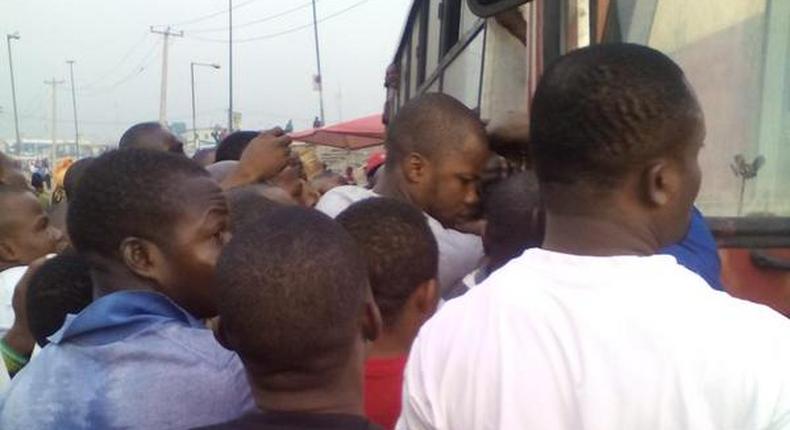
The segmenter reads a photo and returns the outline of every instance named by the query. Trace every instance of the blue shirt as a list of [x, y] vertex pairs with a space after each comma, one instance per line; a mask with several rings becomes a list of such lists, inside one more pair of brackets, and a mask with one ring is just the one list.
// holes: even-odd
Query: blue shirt
[[51, 342], [14, 378], [0, 408], [0, 428], [5, 430], [20, 429], [104, 429], [127, 428], [152, 429], [180, 429], [225, 422], [256, 410], [242, 364], [236, 354], [221, 347], [201, 322], [163, 295], [150, 292], [127, 291], [114, 293], [98, 299], [77, 315], [69, 315], [61, 329], [49, 338]]
[[700, 211], [694, 206], [692, 213], [689, 230], [684, 238], [678, 243], [658, 252], [674, 256], [680, 264], [699, 275], [714, 289], [724, 291], [721, 281], [721, 265], [715, 240]]

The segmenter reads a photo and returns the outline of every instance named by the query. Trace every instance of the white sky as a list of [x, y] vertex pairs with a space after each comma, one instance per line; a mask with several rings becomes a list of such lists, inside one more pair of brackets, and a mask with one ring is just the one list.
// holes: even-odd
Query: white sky
[[[114, 142], [128, 126], [136, 122], [158, 119], [161, 69], [162, 37], [148, 32], [151, 25], [170, 25], [185, 32], [185, 37], [171, 39], [169, 60], [168, 121], [183, 121], [191, 129], [190, 61], [219, 63], [221, 70], [196, 67], [197, 122], [198, 128], [227, 123], [228, 87], [228, 44], [197, 39], [227, 40], [227, 0], [0, 0], [0, 34], [3, 40], [0, 61], [0, 138], [13, 140], [13, 114], [5, 33], [20, 32], [21, 40], [11, 41], [22, 137], [50, 138], [50, 91], [44, 80], [66, 80], [57, 92], [58, 138], [72, 139], [74, 133], [67, 59], [74, 59], [80, 135], [92, 140]], [[286, 32], [280, 36], [234, 44], [234, 110], [243, 113], [242, 127], [254, 129], [283, 125], [292, 118], [296, 129], [307, 128], [318, 113], [318, 93], [312, 90], [312, 76], [316, 71], [310, 0], [234, 0], [234, 37], [235, 41]], [[411, 0], [317, 0], [327, 124], [381, 111], [384, 100], [383, 82], [386, 65], [391, 61]], [[194, 22], [188, 22], [217, 12], [216, 16]], [[245, 24], [280, 14], [257, 24]]]

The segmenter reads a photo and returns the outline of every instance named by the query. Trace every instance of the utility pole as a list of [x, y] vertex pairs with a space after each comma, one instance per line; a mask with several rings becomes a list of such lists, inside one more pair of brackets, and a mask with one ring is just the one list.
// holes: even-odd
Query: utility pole
[[72, 98], [73, 112], [75, 132], [75, 146], [76, 158], [79, 159], [80, 157], [79, 132], [77, 116], [76, 93], [74, 77], [74, 60], [66, 60], [70, 68], [70, 75]]
[[12, 97], [14, 117], [15, 131], [16, 143], [15, 148], [15, 152], [18, 157], [21, 153], [21, 141], [20, 136], [18, 115], [14, 76], [11, 47], [11, 40], [19, 40], [20, 38], [18, 32], [6, 35], [7, 41], [10, 73], [11, 81]]
[[56, 80], [53, 76], [52, 80], [44, 81], [44, 83], [51, 86], [51, 117], [52, 121], [51, 132], [51, 151], [50, 168], [54, 167], [57, 153], [56, 151], [57, 127], [56, 128], [57, 120], [57, 85], [63, 84], [66, 81], [60, 80]]
[[233, 91], [233, 11], [232, 0], [228, 0], [229, 7], [228, 11], [229, 19], [229, 95], [228, 126], [228, 134], [233, 132]]
[[210, 67], [216, 69], [220, 69], [220, 65], [211, 63], [190, 62], [191, 86], [191, 93], [192, 115], [193, 134], [193, 138], [196, 151], [198, 148], [198, 135], [196, 125], [196, 109], [195, 86], [195, 74], [194, 70], [195, 66], [201, 66]]
[[151, 26], [150, 29], [151, 33], [160, 34], [163, 36], [163, 45], [162, 68], [161, 82], [160, 99], [160, 116], [159, 121], [162, 126], [167, 127], [166, 113], [167, 85], [168, 63], [168, 55], [169, 37], [173, 36], [176, 37], [183, 37], [183, 31], [176, 32], [171, 30], [171, 27], [167, 27], [163, 30], [159, 30]]
[[325, 125], [323, 90], [322, 73], [321, 69], [320, 52], [319, 43], [318, 26], [316, 8], [316, 1], [312, 0], [312, 6], [314, 30], [315, 46], [317, 66], [318, 73], [317, 77], [317, 81], [319, 93], [320, 111], [320, 118], [322, 126]]

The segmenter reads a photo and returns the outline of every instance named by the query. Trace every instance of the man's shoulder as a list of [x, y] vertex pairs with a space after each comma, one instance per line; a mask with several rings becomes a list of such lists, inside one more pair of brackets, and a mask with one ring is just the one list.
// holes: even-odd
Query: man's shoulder
[[333, 188], [322, 196], [316, 206], [316, 209], [334, 218], [347, 207], [358, 201], [377, 196], [373, 191], [362, 187], [350, 185], [346, 185]]

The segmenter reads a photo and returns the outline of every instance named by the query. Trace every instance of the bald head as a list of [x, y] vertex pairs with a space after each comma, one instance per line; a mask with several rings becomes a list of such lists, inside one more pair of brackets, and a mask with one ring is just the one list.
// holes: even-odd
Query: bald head
[[122, 136], [118, 145], [121, 149], [127, 148], [150, 149], [158, 150], [175, 153], [184, 154], [183, 143], [174, 135], [157, 122], [145, 122], [136, 124], [129, 128]]
[[[475, 113], [459, 101], [448, 95], [437, 93], [430, 93], [416, 97], [403, 106], [387, 129], [386, 147], [387, 151], [387, 165], [395, 166], [405, 159], [409, 154], [418, 153], [434, 161], [440, 154], [463, 150], [463, 146], [475, 142], [482, 146], [486, 143], [485, 130], [483, 124]], [[480, 139], [469, 139], [468, 136], [478, 136]]]

